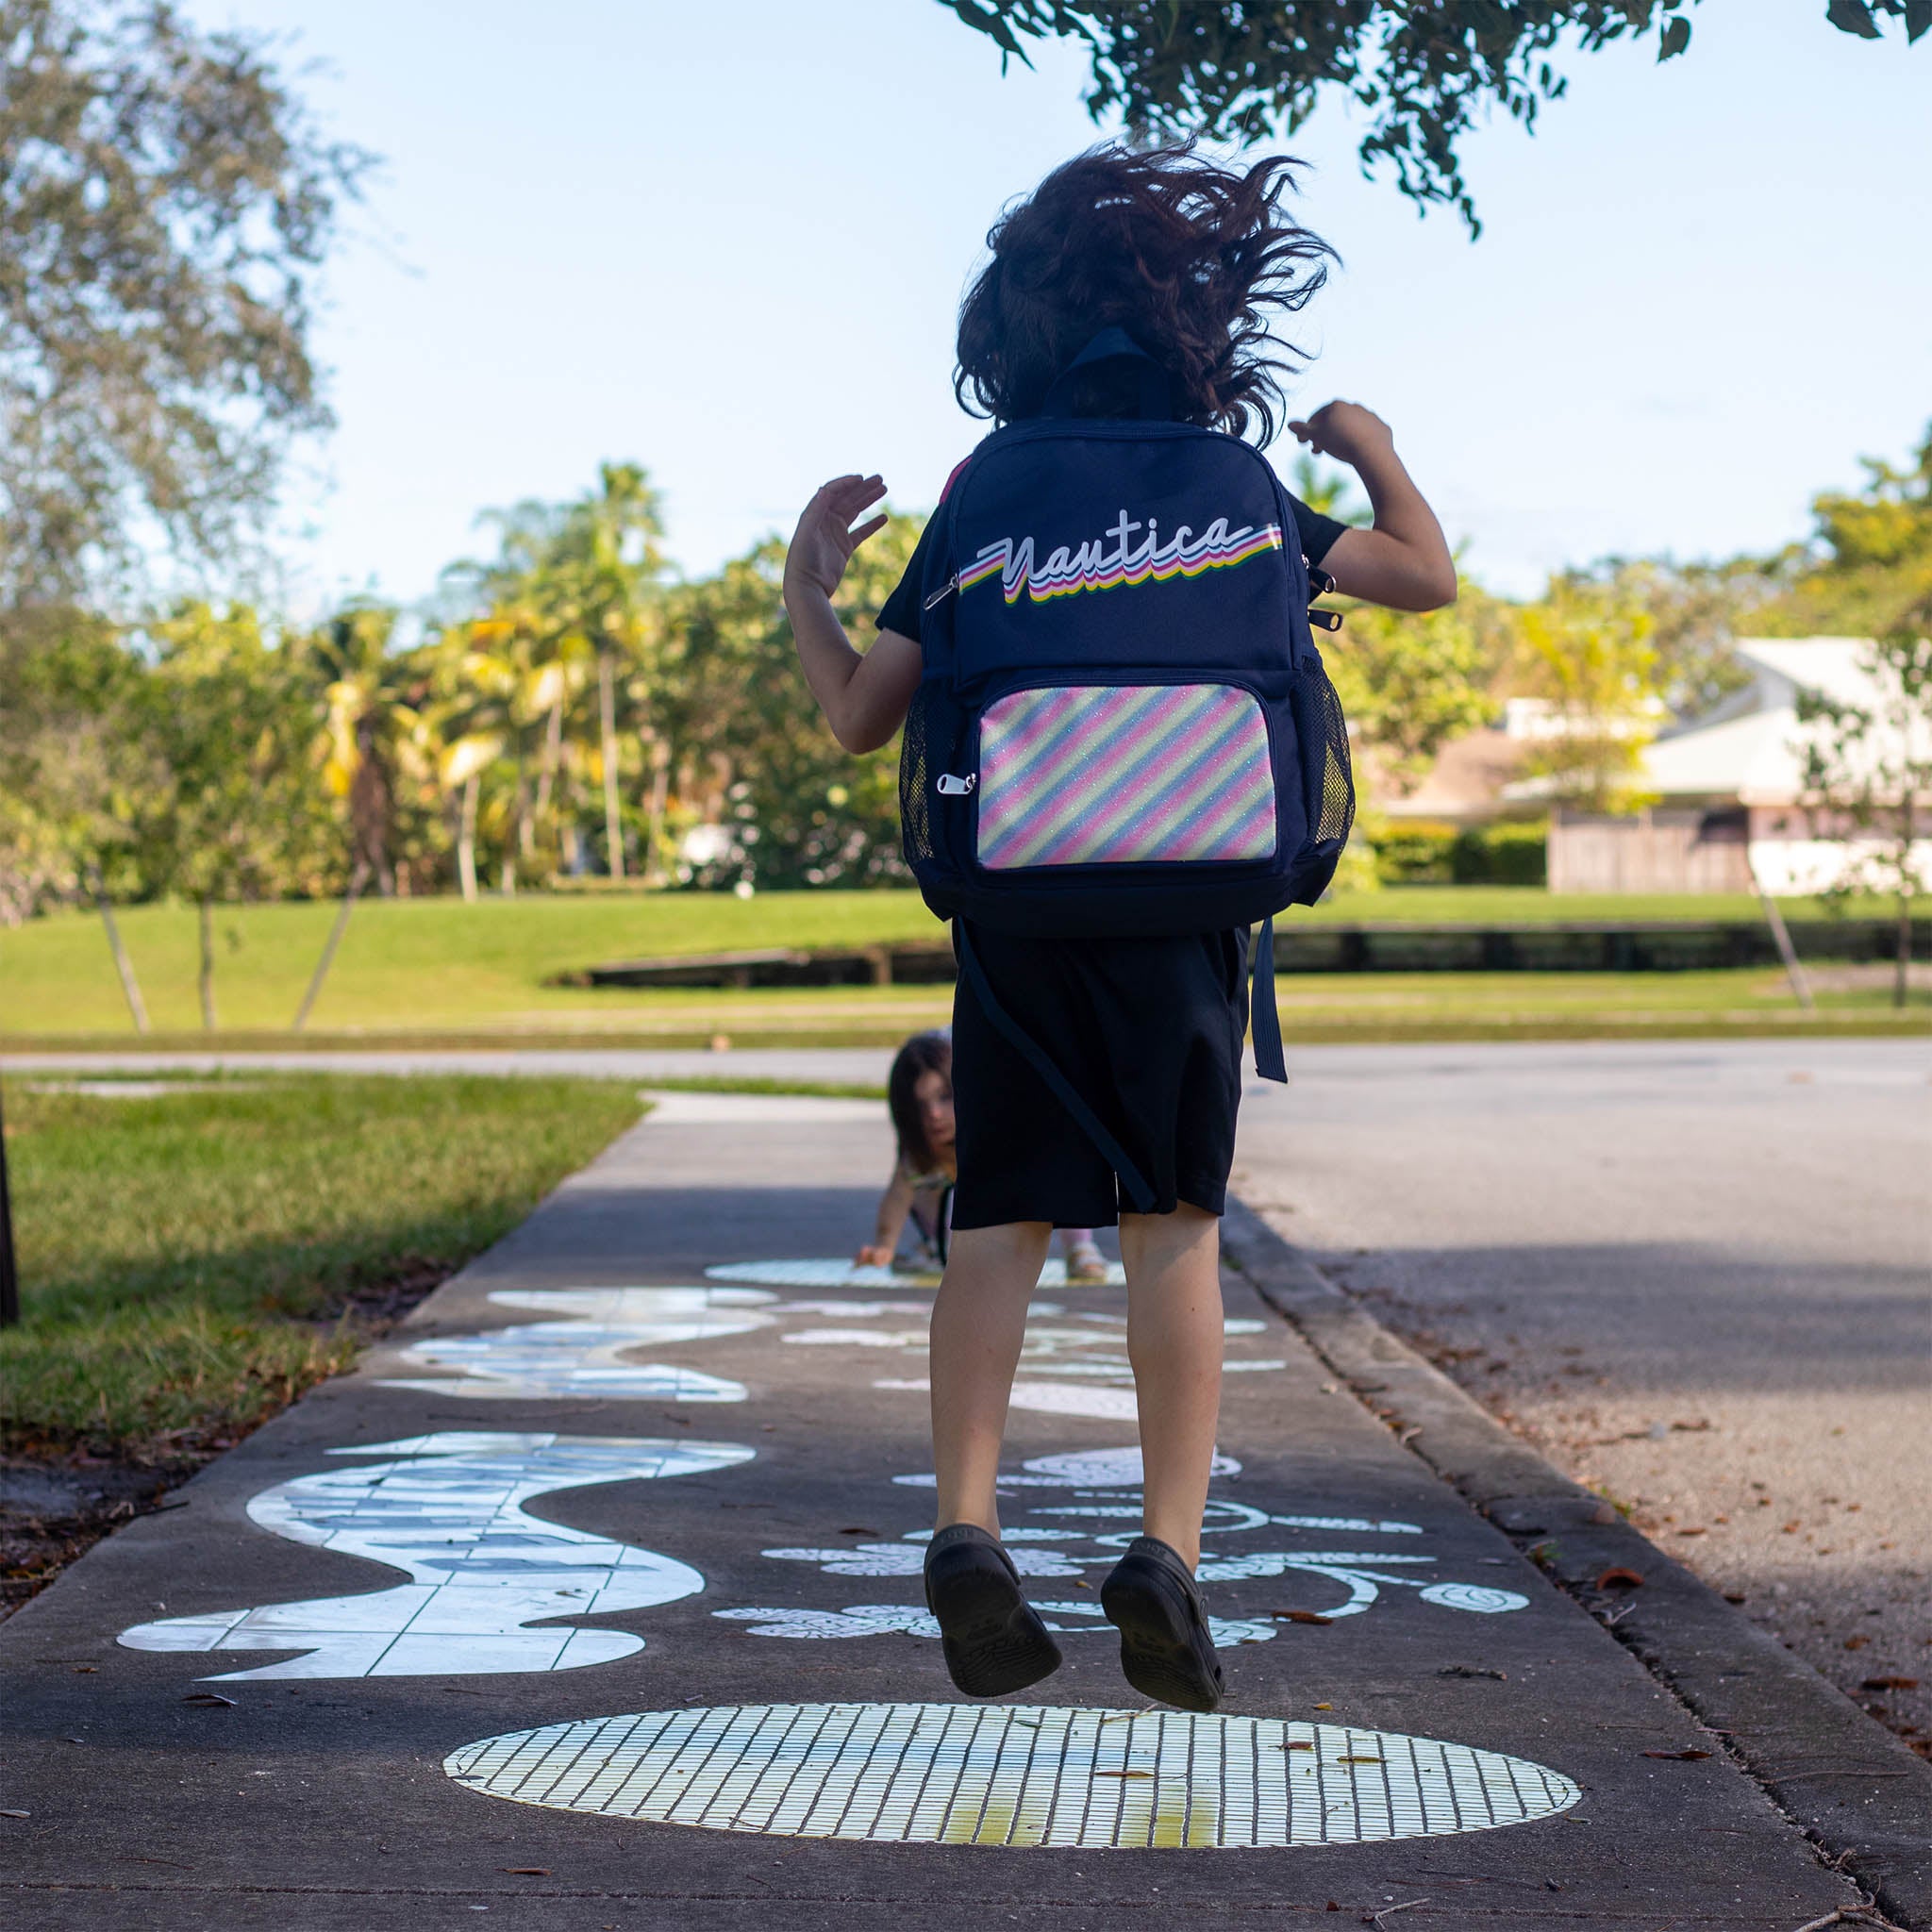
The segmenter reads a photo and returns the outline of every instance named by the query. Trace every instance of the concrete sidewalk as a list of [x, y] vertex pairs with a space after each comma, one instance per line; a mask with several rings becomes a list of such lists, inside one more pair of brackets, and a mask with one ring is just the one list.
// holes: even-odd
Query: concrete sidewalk
[[444, 1927], [491, 1922], [529, 1927], [885, 1927], [911, 1917], [1052, 1928], [1371, 1921], [1400, 1907], [1402, 1926], [1796, 1928], [1859, 1897], [1633, 1656], [1397, 1439], [1239, 1275], [1227, 1278], [1230, 1376], [1203, 1579], [1228, 1654], [1226, 1722], [1152, 1713], [1121, 1681], [1096, 1587], [1134, 1524], [1138, 1467], [1119, 1291], [1042, 1286], [1009, 1430], [1006, 1525], [1069, 1659], [1037, 1692], [985, 1707], [954, 1696], [919, 1603], [920, 1534], [929, 1525], [922, 1285], [821, 1262], [855, 1246], [891, 1158], [881, 1109], [832, 1100], [673, 1099], [429, 1302], [359, 1373], [324, 1386], [193, 1481], [169, 1508], [108, 1539], [0, 1630], [8, 1735], [0, 1780], [8, 1924], [24, 1928]]

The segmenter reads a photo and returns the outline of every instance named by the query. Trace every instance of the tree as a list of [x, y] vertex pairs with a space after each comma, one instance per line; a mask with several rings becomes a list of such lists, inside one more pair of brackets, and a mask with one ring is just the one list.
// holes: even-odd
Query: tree
[[331, 813], [314, 779], [312, 702], [289, 657], [264, 640], [257, 613], [242, 606], [219, 611], [205, 603], [187, 603], [151, 628], [155, 669], [142, 683], [142, 733], [167, 782], [157, 797], [144, 801], [133, 840], [149, 891], [177, 891], [197, 903], [200, 953], [199, 990], [204, 1027], [215, 1028], [213, 909], [226, 900], [321, 894], [337, 870], [338, 838]]
[[339, 198], [354, 193], [370, 158], [322, 137], [257, 38], [200, 31], [162, 0], [0, 0], [0, 603], [75, 597], [105, 571], [131, 566], [142, 535], [158, 525], [178, 554], [220, 558], [270, 493], [290, 438], [327, 425], [308, 343], [314, 275], [331, 240]]
[[1543, 600], [1520, 608], [1515, 618], [1520, 678], [1528, 693], [1541, 696], [1549, 706], [1543, 731], [1533, 740], [1526, 768], [1531, 774], [1546, 778], [1557, 800], [1597, 813], [1626, 811], [1640, 802], [1642, 754], [1665, 710], [1659, 690], [1655, 620], [1647, 608], [1612, 585], [1561, 576], [1552, 582]]
[[1874, 695], [1864, 704], [1801, 688], [1797, 703], [1807, 808], [1813, 836], [1842, 844], [1838, 874], [1826, 890], [1835, 897], [1866, 891], [1892, 895], [1898, 910], [1893, 1004], [1904, 1008], [1908, 991], [1912, 900], [1932, 887], [1932, 841], [1923, 836], [1932, 799], [1932, 593], [1928, 593], [1895, 627], [1860, 656]]
[[[995, 41], [1006, 58], [1028, 59], [1023, 40], [1070, 39], [1084, 43], [1093, 74], [1087, 103], [1095, 122], [1117, 111], [1133, 133], [1161, 139], [1194, 136], [1252, 143], [1303, 125], [1325, 89], [1343, 91], [1370, 118], [1358, 150], [1365, 173], [1391, 165], [1399, 192], [1422, 206], [1443, 203], [1458, 208], [1474, 236], [1480, 229], [1457, 151], [1469, 129], [1499, 107], [1532, 132], [1541, 104], [1560, 98], [1568, 84], [1553, 62], [1566, 42], [1590, 54], [1625, 37], [1656, 36], [1659, 61], [1684, 54], [1691, 41], [1690, 0], [939, 0], [967, 25]], [[1830, 0], [1826, 18], [1841, 31], [1876, 38], [1885, 20], [1901, 21], [1911, 42], [1932, 28], [1932, 0]]]
[[[899, 840], [896, 743], [856, 760], [837, 746], [804, 681], [779, 595], [784, 546], [774, 540], [728, 564], [717, 577], [682, 591], [671, 619], [682, 648], [682, 672], [660, 708], [680, 773], [709, 774], [720, 832], [714, 852], [691, 866], [691, 882], [702, 885], [742, 883], [758, 889], [874, 885], [906, 878]], [[873, 620], [910, 559], [924, 520], [896, 516], [856, 554], [834, 606], [848, 632], [863, 647], [874, 633]]]
[[1809, 546], [1797, 546], [1764, 565], [1779, 580], [1781, 593], [1759, 624], [1767, 634], [1793, 636], [1823, 634], [1877, 637], [1896, 631], [1932, 591], [1932, 424], [1924, 435], [1905, 469], [1877, 458], [1862, 458], [1867, 479], [1862, 491], [1824, 491], [1813, 499], [1814, 536]]

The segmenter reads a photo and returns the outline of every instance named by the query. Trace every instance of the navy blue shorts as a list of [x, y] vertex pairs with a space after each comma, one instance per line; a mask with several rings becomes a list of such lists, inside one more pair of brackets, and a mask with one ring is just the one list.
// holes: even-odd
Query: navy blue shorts
[[[1009, 1014], [1049, 1056], [1152, 1186], [1158, 1213], [1183, 1203], [1221, 1215], [1233, 1158], [1247, 1012], [1247, 932], [1240, 930], [1179, 937], [1076, 940], [1024, 938], [974, 927], [970, 938], [991, 989]], [[1113, 1226], [1120, 1216], [1120, 1192], [1111, 1167], [1024, 1058], [991, 1024], [963, 978], [955, 1000], [953, 1075], [958, 1174], [952, 1225], [963, 1229], [1031, 1221], [1069, 1226]]]

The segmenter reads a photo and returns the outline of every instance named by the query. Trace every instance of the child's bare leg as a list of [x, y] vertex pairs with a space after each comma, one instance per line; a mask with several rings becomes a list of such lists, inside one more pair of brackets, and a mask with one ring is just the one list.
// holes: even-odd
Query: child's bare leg
[[969, 1522], [997, 1534], [995, 1482], [1011, 1387], [1023, 1343], [1028, 1305], [1048, 1251], [1052, 1228], [1042, 1222], [955, 1231], [931, 1318], [930, 1375], [933, 1439], [938, 1485], [936, 1527]]
[[1183, 1202], [1170, 1215], [1122, 1215], [1120, 1236], [1129, 1300], [1128, 1350], [1136, 1380], [1144, 1475], [1144, 1529], [1195, 1566], [1217, 1428], [1224, 1338], [1224, 1317], [1218, 1268], [1218, 1218]]

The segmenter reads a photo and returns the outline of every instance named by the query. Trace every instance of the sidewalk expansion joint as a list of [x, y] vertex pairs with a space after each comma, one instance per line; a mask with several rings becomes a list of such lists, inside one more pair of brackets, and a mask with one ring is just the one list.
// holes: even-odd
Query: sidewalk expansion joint
[[1813, 1671], [1629, 1524], [1615, 1508], [1554, 1468], [1437, 1368], [1379, 1323], [1246, 1206], [1231, 1198], [1222, 1229], [1225, 1260], [1298, 1332], [1343, 1386], [1430, 1469], [1510, 1539], [1559, 1590], [1612, 1634], [1808, 1840], [1826, 1866], [1858, 1881], [1881, 1910], [1907, 1932], [1932, 1931], [1932, 1764], [1921, 1759]]

